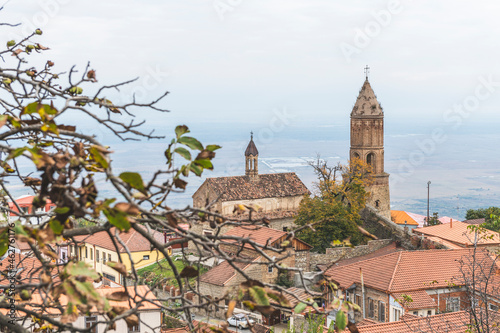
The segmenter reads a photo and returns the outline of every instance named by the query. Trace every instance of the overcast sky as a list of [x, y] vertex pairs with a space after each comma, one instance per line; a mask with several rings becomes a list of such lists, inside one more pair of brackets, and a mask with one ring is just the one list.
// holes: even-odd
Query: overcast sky
[[[325, 124], [348, 123], [348, 117], [364, 78], [363, 67], [368, 64], [371, 68], [370, 81], [386, 113], [386, 121], [398, 122], [409, 119], [432, 122], [442, 121], [447, 109], [475, 94], [481, 79], [500, 81], [499, 55], [500, 2], [452, 0], [432, 1], [388, 0], [381, 1], [283, 0], [234, 0], [92, 1], [49, 0], [45, 1], [10, 0], [1, 13], [3, 21], [24, 23], [17, 29], [2, 28], [3, 37], [13, 38], [39, 26], [45, 33], [38, 40], [52, 49], [45, 56], [56, 62], [56, 70], [65, 70], [74, 64], [84, 66], [88, 60], [96, 70], [99, 83], [110, 83], [140, 76], [137, 86], [123, 90], [127, 95], [134, 91], [140, 96], [155, 97], [164, 89], [172, 92], [163, 105], [172, 111], [172, 116], [156, 118], [157, 123], [210, 121], [268, 123], [276, 108], [292, 110], [302, 122]], [[499, 87], [493, 85], [492, 91], [468, 112], [467, 123], [479, 122], [492, 115], [498, 121]]]

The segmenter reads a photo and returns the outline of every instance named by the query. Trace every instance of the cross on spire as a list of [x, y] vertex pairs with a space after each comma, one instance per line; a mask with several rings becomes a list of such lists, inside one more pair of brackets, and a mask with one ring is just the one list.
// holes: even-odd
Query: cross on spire
[[253, 131], [251, 131], [251, 140], [253, 140]]
[[366, 78], [366, 80], [368, 80], [369, 72], [370, 68], [367, 64], [366, 67], [364, 69], [365, 74]]

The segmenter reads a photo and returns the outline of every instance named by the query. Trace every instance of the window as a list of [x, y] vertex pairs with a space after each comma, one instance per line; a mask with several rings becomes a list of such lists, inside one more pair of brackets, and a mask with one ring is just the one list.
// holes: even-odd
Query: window
[[97, 333], [97, 324], [96, 326], [97, 320], [97, 316], [91, 316], [89, 317], [85, 317], [85, 328], [93, 328], [89, 331], [92, 333]]
[[96, 250], [96, 261], [99, 262], [99, 250]]
[[108, 260], [111, 261], [111, 254], [108, 254]]
[[363, 305], [362, 304], [361, 295], [356, 294], [355, 297], [355, 303], [359, 306]]
[[351, 294], [347, 289], [345, 295], [345, 300], [347, 301], [351, 301]]
[[115, 282], [116, 280], [115, 276], [113, 275], [108, 274], [104, 273], [103, 272], [103, 277], [104, 277], [110, 280]]
[[375, 316], [375, 303], [373, 299], [368, 298], [368, 317], [370, 318], [374, 318]]
[[401, 316], [401, 310], [399, 309], [394, 308], [393, 311], [394, 321], [399, 321]]
[[85, 247], [85, 258], [88, 258], [88, 249], [89, 248]]
[[427, 312], [427, 316], [431, 316], [432, 314], [432, 310], [428, 310]]
[[268, 268], [268, 273], [273, 273], [273, 271], [274, 267], [271, 265], [269, 265]]
[[497, 311], [499, 310], [499, 306], [491, 303], [489, 303], [488, 306], [490, 310]]
[[446, 302], [446, 305], [447, 311], [451, 312], [455, 312], [460, 310], [460, 298], [458, 297], [449, 297]]
[[378, 321], [380, 322], [384, 322], [386, 321], [385, 310], [385, 303], [380, 301], [378, 303]]
[[137, 314], [139, 321], [137, 325], [133, 326], [128, 328], [128, 332], [131, 333], [136, 332], [140, 332], [140, 316], [141, 315]]
[[283, 227], [283, 232], [288, 232], [288, 227], [286, 226]]
[[93, 260], [93, 249], [90, 249], [90, 260]]
[[106, 263], [106, 254], [103, 250], [102, 256], [103, 254], [103, 263]]
[[417, 316], [418, 315], [418, 311], [413, 311], [413, 315]]
[[144, 255], [143, 258], [143, 260], [149, 260], [150, 258], [150, 256], [148, 255]]

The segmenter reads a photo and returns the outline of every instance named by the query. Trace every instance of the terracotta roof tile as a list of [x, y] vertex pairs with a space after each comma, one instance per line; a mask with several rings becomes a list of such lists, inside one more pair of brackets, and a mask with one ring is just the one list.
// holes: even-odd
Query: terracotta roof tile
[[405, 221], [408, 225], [412, 225], [417, 226], [419, 225], [417, 221], [416, 221], [406, 212], [405, 211], [391, 210], [391, 220], [395, 223], [401, 225], [405, 225]]
[[[471, 246], [473, 243], [475, 233], [468, 229], [469, 224], [458, 221], [452, 221], [454, 222], [444, 224], [413, 229], [414, 233], [438, 237], [448, 241], [466, 246]], [[478, 242], [478, 244], [500, 244], [500, 233], [487, 230], [485, 236], [491, 236], [491, 239], [482, 237]]]
[[273, 198], [277, 197], [300, 196], [310, 193], [307, 188], [295, 173], [276, 173], [274, 174], [263, 174], [259, 175], [257, 180], [252, 180], [247, 176], [235, 176], [227, 177], [207, 178], [204, 183], [214, 190], [215, 194], [221, 196], [221, 201], [248, 200], [252, 199]]
[[485, 223], [486, 221], [486, 219], [485, 218], [482, 218], [478, 219], [472, 219], [461, 221], [468, 224], [472, 224], [476, 225]]
[[[360, 284], [360, 268], [362, 268], [365, 285], [372, 288], [388, 292], [403, 292], [447, 287], [452, 280], [461, 277], [459, 260], [470, 253], [471, 249], [462, 249], [458, 250], [442, 250], [408, 251], [397, 252], [372, 259], [363, 260], [358, 262], [338, 267], [331, 267], [324, 274], [340, 284], [341, 288], [346, 288], [350, 286], [354, 283]], [[483, 259], [488, 260], [488, 254], [484, 251], [480, 251], [476, 255], [482, 256]]]
[[[427, 292], [423, 290], [416, 291], [412, 291], [403, 293], [397, 293], [392, 295], [394, 298], [404, 305], [407, 310], [415, 310], [432, 308], [436, 308], [437, 305], [433, 298], [429, 296]], [[405, 302], [405, 296], [411, 297], [411, 301]]]
[[[223, 237], [232, 236], [237, 237], [248, 238], [253, 241], [260, 245], [265, 246], [268, 242], [269, 246], [270, 246], [281, 238], [287, 235], [287, 232], [282, 231], [261, 226], [248, 225], [250, 226], [242, 226], [236, 227], [230, 230], [223, 235]], [[223, 238], [223, 241], [230, 243], [236, 242], [236, 240], [226, 239]], [[252, 248], [254, 247], [249, 244], [245, 244], [245, 247], [254, 249]]]
[[[360, 333], [413, 333], [417, 332], [424, 333], [464, 333], [467, 329], [466, 325], [469, 323], [469, 316], [465, 311], [461, 311], [425, 317], [420, 317], [411, 319], [407, 319], [394, 322], [369, 325], [363, 325], [358, 328]], [[344, 331], [349, 333], [349, 330]]]
[[[144, 237], [134, 229], [131, 229], [127, 232], [120, 232], [119, 234], [121, 239], [125, 244], [131, 252], [150, 251], [151, 247], [150, 242]], [[110, 237], [107, 232], [103, 231], [90, 235], [76, 236], [75, 239], [78, 242], [83, 242], [94, 245], [102, 247], [112, 251], [116, 251], [113, 243]], [[164, 240], [163, 234], [157, 231], [153, 231], [154, 237], [157, 241], [163, 244]], [[124, 247], [117, 242], [121, 253], [126, 252]], [[110, 231], [114, 236], [116, 228], [112, 227]]]
[[[214, 267], [207, 272], [200, 276], [200, 282], [203, 282], [219, 286], [223, 286], [229, 282], [232, 278], [236, 276], [236, 270], [226, 261], [225, 261]], [[248, 268], [251, 264], [248, 263], [234, 262], [234, 265], [243, 271]], [[257, 258], [253, 260], [257, 260]]]

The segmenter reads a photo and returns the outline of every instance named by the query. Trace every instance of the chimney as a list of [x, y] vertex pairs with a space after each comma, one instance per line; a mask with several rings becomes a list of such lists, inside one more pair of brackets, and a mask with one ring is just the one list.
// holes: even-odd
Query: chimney
[[452, 218], [450, 218], [450, 228], [452, 228]]

